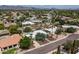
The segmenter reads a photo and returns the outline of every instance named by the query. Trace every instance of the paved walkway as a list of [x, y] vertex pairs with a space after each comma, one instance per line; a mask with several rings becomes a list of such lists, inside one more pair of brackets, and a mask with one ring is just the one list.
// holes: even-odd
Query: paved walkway
[[47, 39], [46, 39], [49, 43], [51, 41]]
[[33, 41], [34, 45], [36, 48], [40, 46], [40, 44], [35, 41]]

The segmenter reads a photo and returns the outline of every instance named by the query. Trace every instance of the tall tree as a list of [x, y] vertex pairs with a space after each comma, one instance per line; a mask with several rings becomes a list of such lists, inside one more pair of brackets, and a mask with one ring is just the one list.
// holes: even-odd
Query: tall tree
[[72, 54], [76, 53], [75, 52], [76, 44], [76, 40], [74, 40], [72, 44], [71, 53]]
[[31, 48], [30, 47], [32, 44], [32, 42], [30, 38], [25, 36], [25, 37], [22, 38], [20, 42], [20, 48], [25, 49]]
[[79, 44], [79, 40], [73, 40], [75, 41], [71, 41], [67, 42], [64, 46], [64, 48], [68, 53], [75, 54], [78, 50]]

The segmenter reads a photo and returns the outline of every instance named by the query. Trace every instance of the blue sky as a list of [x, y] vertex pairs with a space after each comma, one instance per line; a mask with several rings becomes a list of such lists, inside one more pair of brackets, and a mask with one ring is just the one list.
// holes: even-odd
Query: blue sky
[[31, 7], [42, 8], [51, 8], [64, 9], [70, 9], [68, 8], [73, 9], [79, 9], [79, 5], [31, 5], [29, 6], [29, 5], [26, 7]]

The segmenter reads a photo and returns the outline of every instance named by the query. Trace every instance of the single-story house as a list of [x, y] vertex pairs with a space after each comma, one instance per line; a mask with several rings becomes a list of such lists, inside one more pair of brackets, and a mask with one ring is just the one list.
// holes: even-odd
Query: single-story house
[[7, 30], [0, 30], [0, 36], [2, 36], [9, 35], [9, 31]]
[[44, 30], [48, 31], [53, 34], [55, 34], [55, 33], [57, 29], [57, 27], [52, 27], [54, 28], [45, 28]]
[[21, 23], [23, 24], [21, 25], [33, 25], [34, 23], [30, 21], [26, 21]]
[[35, 38], [36, 34], [39, 33], [47, 34], [45, 31], [41, 30], [37, 30], [32, 33], [32, 38]]
[[61, 19], [64, 20], [72, 20], [72, 18], [70, 17], [62, 16]]
[[79, 27], [74, 25], [62, 25], [63, 28], [68, 28], [72, 27], [78, 29], [79, 29]]
[[14, 34], [14, 35], [6, 37], [5, 39], [0, 39], [0, 52], [8, 50], [12, 48], [19, 48], [19, 41], [20, 41], [22, 37], [18, 34]]
[[31, 22], [36, 23], [41, 23], [43, 21], [39, 20], [35, 20], [37, 19], [33, 20], [30, 20]]
[[27, 37], [32, 37], [34, 40], [36, 35], [38, 33], [48, 34], [48, 33], [42, 30], [36, 30], [32, 32], [26, 34]]

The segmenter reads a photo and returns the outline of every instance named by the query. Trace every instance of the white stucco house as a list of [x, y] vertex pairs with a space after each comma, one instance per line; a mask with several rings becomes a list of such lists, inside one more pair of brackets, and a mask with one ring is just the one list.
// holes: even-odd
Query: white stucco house
[[33, 25], [34, 23], [30, 21], [26, 21], [21, 23], [23, 24], [21, 25]]
[[45, 31], [41, 30], [37, 30], [32, 33], [32, 38], [35, 38], [36, 34], [39, 33], [47, 34]]
[[32, 37], [34, 40], [37, 33], [49, 34], [42, 30], [35, 30], [35, 31], [27, 33], [26, 34], [27, 37]]
[[79, 29], [79, 27], [75, 25], [62, 25], [63, 28], [68, 28], [72, 27], [78, 29]]
[[55, 34], [55, 32], [57, 29], [57, 27], [52, 27], [54, 28], [47, 28], [43, 29], [46, 30], [53, 34]]

